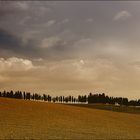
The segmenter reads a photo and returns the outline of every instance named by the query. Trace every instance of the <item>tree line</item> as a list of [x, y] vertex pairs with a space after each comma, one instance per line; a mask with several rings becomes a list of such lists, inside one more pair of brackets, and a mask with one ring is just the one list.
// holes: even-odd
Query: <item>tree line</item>
[[99, 94], [95, 94], [89, 93], [89, 95], [78, 95], [78, 97], [77, 98], [70, 95], [68, 96], [57, 96], [53, 97], [49, 95], [45, 94], [41, 95], [36, 93], [25, 92], [19, 91], [15, 91], [15, 92], [11, 90], [10, 92], [5, 90], [2, 92], [0, 92], [0, 97], [12, 98], [28, 100], [38, 100], [50, 102], [67, 103], [85, 103], [92, 104], [96, 103], [111, 104], [116, 104], [116, 103], [120, 105], [135, 106], [140, 106], [140, 99], [138, 100], [128, 100], [128, 98], [120, 97], [110, 97], [106, 95], [104, 94], [106, 93]]
[[33, 94], [29, 92], [15, 91], [15, 92], [11, 90], [10, 92], [8, 91], [6, 91], [0, 92], [0, 97], [13, 98], [19, 99], [30, 100], [39, 100], [51, 102], [64, 102], [68, 103], [66, 102], [71, 102], [75, 103], [78, 102], [78, 99], [72, 96], [65, 96], [67, 97], [63, 96], [59, 96], [53, 97], [49, 95], [45, 94], [41, 95], [36, 93], [33, 93]]
[[116, 103], [120, 105], [124, 105], [135, 106], [140, 106], [140, 99], [136, 100], [128, 100], [128, 98], [120, 97], [110, 97], [105, 95], [105, 93], [99, 94], [94, 94], [90, 93], [88, 96], [88, 102], [89, 104], [96, 103], [112, 104], [115, 104]]

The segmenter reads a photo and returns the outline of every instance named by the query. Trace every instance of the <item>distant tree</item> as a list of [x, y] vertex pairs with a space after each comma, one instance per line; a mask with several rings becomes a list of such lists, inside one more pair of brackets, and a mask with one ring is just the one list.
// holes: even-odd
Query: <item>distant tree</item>
[[19, 99], [23, 99], [23, 96], [21, 90], [19, 93]]
[[78, 102], [81, 102], [81, 98], [82, 98], [79, 94], [78, 98]]
[[33, 100], [35, 99], [35, 95], [33, 94], [31, 97], [32, 101]]
[[3, 97], [6, 97], [7, 95], [5, 89], [3, 92]]
[[62, 100], [62, 102], [65, 102], [65, 97], [63, 95]]
[[124, 105], [128, 105], [128, 98], [123, 98], [122, 101], [123, 106]]
[[137, 106], [137, 101], [135, 100], [130, 100], [128, 104], [131, 106]]
[[13, 96], [14, 98], [18, 99], [22, 99], [22, 92], [20, 91], [16, 91]]
[[43, 94], [43, 97], [44, 101], [47, 101], [47, 95]]
[[13, 98], [14, 97], [14, 93], [11, 89], [10, 93], [10, 97]]
[[88, 97], [88, 101], [89, 105], [91, 103], [99, 103], [99, 95], [97, 94], [93, 94], [92, 96], [91, 92]]
[[90, 93], [88, 96], [88, 101], [89, 105], [91, 103], [106, 103], [113, 104], [117, 103], [121, 105], [125, 105], [136, 104], [136, 101], [130, 101], [129, 103], [128, 98], [117, 97], [113, 97], [105, 96], [105, 94], [104, 93], [100, 94], [94, 94]]
[[106, 103], [106, 101], [105, 94], [103, 93], [101, 94], [99, 94], [99, 102], [102, 103]]
[[38, 100], [42, 100], [42, 96], [40, 95], [38, 95]]
[[138, 106], [140, 106], [140, 98], [137, 103], [138, 103]]
[[59, 102], [63, 103], [62, 102], [62, 96], [59, 96]]
[[64, 100], [67, 104], [68, 101], [68, 97], [65, 97]]
[[87, 99], [86, 95], [82, 96], [79, 95], [78, 98], [78, 102], [86, 102], [87, 100]]
[[41, 100], [41, 96], [40, 95], [36, 93], [35, 96], [36, 101], [37, 100]]
[[73, 103], [76, 103], [78, 98], [79, 97], [75, 98], [77, 97], [73, 97]]
[[10, 93], [8, 92], [6, 92], [6, 97], [11, 98], [10, 95]]
[[48, 97], [48, 101], [51, 102], [52, 98], [49, 94]]
[[70, 94], [68, 97], [68, 102], [72, 102], [72, 96]]
[[23, 92], [23, 97], [24, 101], [26, 98], [26, 94], [27, 93]]
[[60, 96], [52, 97], [49, 95], [44, 95], [46, 94], [40, 95], [36, 93], [34, 94], [35, 93], [31, 94], [30, 92], [25, 93], [24, 91], [23, 93], [23, 95], [21, 91], [12, 92], [14, 91], [11, 90], [10, 92], [5, 90], [2, 92], [0, 92], [0, 97], [14, 98], [19, 99], [24, 99], [24, 100], [26, 99], [31, 100], [29, 99], [36, 100], [42, 100], [50, 102], [52, 101], [55, 102], [64, 102], [62, 103], [66, 102], [66, 103], [70, 102], [74, 103], [79, 102], [87, 102], [87, 100], [89, 104], [96, 103], [102, 103], [106, 104], [106, 103], [110, 104], [114, 104], [117, 103], [121, 105], [138, 106], [140, 106], [140, 99], [138, 100], [130, 100], [129, 102], [128, 98], [120, 97], [110, 97], [105, 95], [105, 93], [99, 94], [95, 94], [89, 93], [89, 95], [88, 96], [84, 95], [78, 95], [78, 98], [76, 98], [70, 95], [65, 97], [66, 96]]
[[36, 100], [40, 99], [38, 98], [38, 94], [36, 92], [34, 95], [35, 100]]
[[106, 96], [105, 99], [106, 99], [106, 103], [110, 104], [111, 103], [110, 100], [109, 96]]
[[59, 100], [58, 96], [56, 96], [55, 99], [56, 102], [60, 101]]
[[14, 96], [14, 94], [12, 90], [10, 92], [6, 92], [6, 97], [11, 98], [15, 97]]
[[76, 98], [73, 98], [73, 102], [75, 103], [76, 102]]
[[108, 98], [110, 99], [110, 104], [115, 104], [115, 98], [113, 97]]
[[30, 92], [27, 92], [26, 95], [26, 99], [30, 100], [31, 96]]
[[53, 96], [52, 100], [55, 104], [56, 101], [56, 98], [54, 97]]
[[74, 97], [72, 95], [71, 97], [71, 101], [73, 104], [74, 100]]

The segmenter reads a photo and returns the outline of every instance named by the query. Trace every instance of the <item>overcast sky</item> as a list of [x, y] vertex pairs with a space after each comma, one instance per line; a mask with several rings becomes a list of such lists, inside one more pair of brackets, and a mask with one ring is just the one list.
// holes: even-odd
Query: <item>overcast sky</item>
[[53, 95], [70, 95], [87, 94], [90, 92], [97, 93], [95, 92], [105, 93], [112, 96], [122, 96], [135, 99], [136, 98], [140, 98], [140, 23], [140, 1], [125, 1], [121, 2], [117, 1], [104, 1], [100, 2], [94, 1], [87, 2], [73, 1], [53, 2], [42, 1], [8, 2], [4, 1], [0, 3], [0, 90], [19, 90], [50, 94]]

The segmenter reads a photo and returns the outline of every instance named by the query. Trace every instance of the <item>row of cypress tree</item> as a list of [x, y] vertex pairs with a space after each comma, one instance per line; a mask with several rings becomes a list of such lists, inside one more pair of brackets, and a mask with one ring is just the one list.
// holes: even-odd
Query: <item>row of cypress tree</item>
[[72, 96], [69, 96], [71, 95], [64, 97], [66, 96], [59, 96], [53, 97], [49, 95], [44, 94], [42, 95], [35, 93], [31, 94], [30, 92], [26, 92], [16, 91], [15, 92], [11, 90], [10, 92], [8, 91], [6, 91], [0, 92], [0, 97], [14, 98], [18, 99], [31, 100], [39, 100], [51, 102], [68, 103], [68, 102], [75, 103], [86, 103], [90, 104], [97, 103], [109, 104], [113, 104], [117, 103], [121, 105], [125, 105], [140, 106], [140, 99], [138, 100], [130, 100], [129, 102], [128, 98], [118, 97], [110, 97], [105, 95], [104, 93], [100, 94], [95, 94], [89, 93], [89, 95], [88, 96], [84, 95], [80, 95], [76, 98]]

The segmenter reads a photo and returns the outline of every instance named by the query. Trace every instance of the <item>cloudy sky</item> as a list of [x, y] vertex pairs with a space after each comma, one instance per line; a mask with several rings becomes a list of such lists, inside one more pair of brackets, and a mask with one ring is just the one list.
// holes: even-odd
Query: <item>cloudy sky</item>
[[9, 89], [44, 93], [54, 95], [70, 95], [87, 94], [90, 92], [104, 92], [109, 95], [114, 96], [122, 96], [132, 98], [140, 98], [140, 20], [140, 2], [138, 1], [133, 2], [129, 1], [125, 1], [121, 2], [117, 1], [101, 2], [93, 1], [87, 2], [73, 1], [65, 2], [67, 1], [59, 2], [40, 1], [8, 2], [4, 1], [0, 3], [0, 90], [11, 90]]

